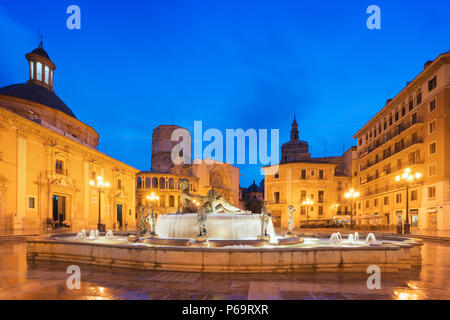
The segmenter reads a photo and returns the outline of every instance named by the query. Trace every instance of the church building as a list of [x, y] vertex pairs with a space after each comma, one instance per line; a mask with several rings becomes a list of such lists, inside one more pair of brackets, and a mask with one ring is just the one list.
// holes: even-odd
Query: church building
[[135, 227], [135, 196], [136, 174], [138, 170], [98, 151], [99, 135], [92, 127], [77, 119], [74, 113], [56, 94], [53, 87], [56, 66], [44, 49], [41, 41], [39, 47], [26, 55], [29, 72], [29, 80], [25, 83], [10, 85], [0, 89], [0, 230], [25, 229], [39, 229], [49, 227], [71, 227], [75, 230], [96, 228], [99, 222], [109, 228], [124, 226]]

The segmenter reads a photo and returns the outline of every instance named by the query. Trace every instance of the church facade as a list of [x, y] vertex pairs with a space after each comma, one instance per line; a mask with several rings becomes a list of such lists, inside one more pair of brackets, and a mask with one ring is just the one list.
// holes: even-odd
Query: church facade
[[229, 164], [208, 159], [204, 160], [195, 159], [191, 164], [174, 165], [171, 159], [171, 151], [177, 142], [171, 141], [171, 136], [174, 130], [182, 128], [174, 125], [160, 125], [153, 130], [152, 143], [151, 171], [143, 171], [138, 173], [137, 178], [137, 194], [136, 192], [137, 204], [147, 202], [147, 196], [153, 196], [160, 198], [153, 203], [154, 210], [159, 214], [174, 213], [180, 210], [181, 204], [180, 202], [181, 186], [182, 181], [187, 183], [189, 187], [189, 192], [194, 195], [205, 196], [210, 189], [214, 189], [222, 196], [235, 206], [239, 206], [239, 169]]
[[[108, 228], [123, 226], [135, 227], [135, 197], [136, 175], [138, 170], [98, 151], [99, 134], [90, 126], [77, 119], [75, 115], [55, 93], [53, 87], [55, 65], [41, 45], [26, 56], [30, 73], [28, 83], [11, 85], [0, 89], [0, 230], [25, 229], [39, 229], [52, 226], [71, 226], [74, 230], [96, 228], [99, 219]], [[99, 182], [103, 183], [103, 188], [99, 190]]]

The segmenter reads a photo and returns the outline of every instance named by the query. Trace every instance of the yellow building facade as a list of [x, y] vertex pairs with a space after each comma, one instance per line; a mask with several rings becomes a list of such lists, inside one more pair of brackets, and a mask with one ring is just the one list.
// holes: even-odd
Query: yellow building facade
[[[264, 189], [265, 194], [264, 198], [268, 203], [269, 209], [275, 219], [274, 224], [285, 230], [288, 225], [289, 213], [288, 206], [292, 205], [297, 209], [294, 213], [294, 222], [297, 228], [300, 225], [329, 223], [333, 221], [349, 219], [351, 204], [344, 194], [352, 187], [351, 166], [356, 149], [351, 147], [342, 157], [311, 158], [308, 149], [308, 144], [304, 141], [299, 141], [297, 123], [294, 118], [291, 134], [291, 140], [283, 145], [280, 165], [264, 167], [265, 172]], [[306, 199], [312, 200], [314, 205], [302, 205]]]
[[[93, 128], [78, 120], [73, 113], [53, 91], [53, 73], [56, 68], [42, 46], [26, 55], [29, 65], [30, 77], [27, 83], [8, 86], [0, 89], [0, 230], [27, 229], [39, 229], [55, 225], [71, 226], [74, 230], [96, 228], [99, 218], [99, 203], [101, 203], [101, 221], [108, 228], [123, 226], [136, 227], [135, 202], [136, 169], [104, 154], [97, 150], [99, 135]], [[99, 195], [96, 185], [91, 186], [91, 180], [98, 181], [99, 176], [110, 185]]]
[[[357, 156], [353, 168], [354, 184], [361, 194], [357, 209], [357, 224], [381, 224], [391, 228], [406, 222], [406, 203], [408, 199], [409, 215], [409, 221], [412, 229], [443, 230], [450, 230], [450, 118], [448, 114], [450, 107], [450, 53], [444, 53], [434, 60], [426, 63], [423, 71], [398, 94], [392, 99], [388, 100], [385, 106], [353, 136], [357, 141]], [[406, 200], [406, 183], [395, 181], [395, 177], [402, 174], [407, 167], [414, 173], [421, 172], [421, 178], [410, 182], [408, 196]]]

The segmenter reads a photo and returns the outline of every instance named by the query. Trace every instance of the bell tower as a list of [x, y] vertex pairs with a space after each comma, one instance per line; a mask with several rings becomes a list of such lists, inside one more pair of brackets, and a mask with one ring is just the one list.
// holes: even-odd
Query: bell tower
[[292, 142], [300, 140], [299, 139], [298, 123], [297, 123], [295, 115], [294, 114], [294, 119], [291, 128], [290, 137], [290, 141]]

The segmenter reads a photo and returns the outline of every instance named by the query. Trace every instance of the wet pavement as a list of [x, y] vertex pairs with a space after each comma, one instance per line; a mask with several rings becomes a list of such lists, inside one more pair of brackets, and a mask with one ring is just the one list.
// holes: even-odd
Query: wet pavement
[[66, 283], [69, 276], [66, 272], [69, 263], [40, 262], [34, 265], [28, 265], [26, 261], [26, 242], [6, 242], [0, 244], [0, 299], [164, 299], [175, 300], [180, 299], [207, 300], [244, 299], [367, 299], [450, 299], [450, 245], [437, 243], [426, 242], [422, 248], [422, 267], [397, 273], [381, 273], [381, 289], [369, 290], [366, 285], [369, 274], [361, 273], [313, 273], [279, 274], [207, 274], [195, 273], [142, 271], [83, 265], [79, 265], [81, 272], [81, 289], [68, 289]]

